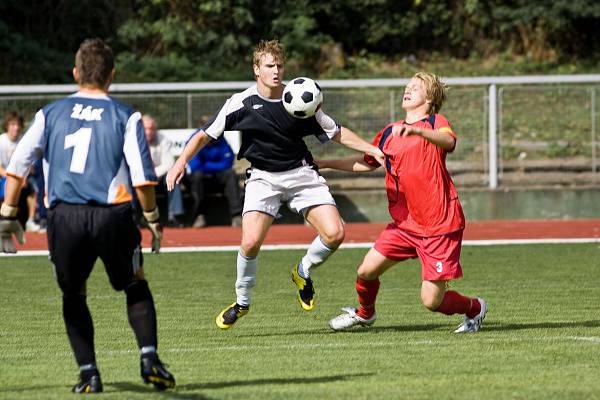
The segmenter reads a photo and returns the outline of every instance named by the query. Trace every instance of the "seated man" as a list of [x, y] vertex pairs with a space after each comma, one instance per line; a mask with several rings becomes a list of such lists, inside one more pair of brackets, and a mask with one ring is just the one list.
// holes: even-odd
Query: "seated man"
[[231, 148], [223, 136], [207, 145], [189, 161], [187, 170], [191, 193], [193, 197], [193, 216], [196, 216], [192, 227], [199, 228], [206, 226], [206, 222], [204, 204], [205, 195], [207, 191], [207, 184], [210, 178], [220, 185], [224, 187], [224, 193], [227, 198], [231, 220], [231, 225], [237, 227], [241, 226], [241, 215], [243, 206], [241, 193], [237, 177], [234, 170], [232, 168], [235, 156]]
[[[17, 144], [21, 140], [24, 123], [23, 117], [18, 112], [12, 111], [6, 114], [4, 119], [3, 126], [5, 133], [0, 135], [0, 204], [4, 199], [4, 190], [6, 179], [6, 169]], [[29, 175], [25, 181], [20, 196], [19, 201], [20, 209], [28, 211], [26, 216], [22, 211], [19, 216], [21, 223], [25, 225], [25, 229], [29, 232], [38, 232], [42, 228], [35, 222], [36, 206], [36, 193], [37, 189], [35, 179], [33, 175]]]
[[149, 115], [144, 115], [142, 118], [145, 134], [148, 144], [151, 156], [155, 169], [155, 173], [159, 182], [155, 192], [167, 196], [168, 220], [168, 225], [182, 228], [183, 224], [180, 220], [184, 213], [183, 201], [180, 187], [176, 186], [173, 191], [167, 193], [165, 177], [170, 168], [174, 165], [175, 159], [170, 150], [170, 143], [160, 137], [157, 132], [157, 125], [155, 119]]

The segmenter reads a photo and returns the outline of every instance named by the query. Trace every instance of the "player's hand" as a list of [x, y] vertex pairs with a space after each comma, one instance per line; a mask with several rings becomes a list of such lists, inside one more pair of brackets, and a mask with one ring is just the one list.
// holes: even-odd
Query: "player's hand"
[[423, 131], [419, 128], [412, 125], [401, 124], [399, 125], [394, 125], [392, 128], [392, 136], [396, 137], [400, 136], [401, 137], [405, 137], [410, 135], [414, 135], [421, 136]]
[[315, 158], [314, 157], [313, 162], [317, 169], [328, 168], [327, 165], [327, 160]]
[[163, 228], [159, 220], [154, 222], [148, 222], [148, 227], [152, 234], [152, 238], [151, 251], [154, 253], [159, 253], [161, 245], [163, 234]]
[[16, 247], [13, 239], [13, 235], [20, 244], [25, 244], [24, 232], [22, 227], [16, 217], [17, 213], [17, 208], [4, 203], [0, 210], [0, 252], [7, 253], [16, 253]]
[[372, 146], [371, 148], [366, 154], [375, 158], [380, 165], [384, 166], [385, 164], [385, 154], [378, 147]]
[[178, 162], [175, 162], [174, 166], [168, 171], [166, 178], [166, 182], [168, 191], [172, 191], [177, 183], [178, 185], [185, 174], [185, 165]]
[[154, 210], [148, 211], [143, 212], [144, 216], [148, 223], [148, 228], [151, 232], [152, 235], [151, 250], [154, 253], [159, 253], [163, 236], [163, 228], [160, 222], [160, 218], [157, 206]]

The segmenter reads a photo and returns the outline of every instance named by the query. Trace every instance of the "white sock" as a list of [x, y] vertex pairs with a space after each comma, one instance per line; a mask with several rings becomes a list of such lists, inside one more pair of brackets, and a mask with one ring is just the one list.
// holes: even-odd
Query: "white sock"
[[237, 278], [235, 286], [236, 288], [236, 303], [242, 306], [250, 306], [252, 293], [251, 292], [256, 283], [256, 277], [258, 266], [258, 262], [257, 257], [251, 258], [242, 255], [241, 252], [238, 252], [237, 263]]
[[91, 363], [89, 364], [85, 364], [80, 366], [79, 368], [81, 372], [90, 370], [94, 370], [97, 369], [97, 368], [95, 363]]
[[145, 346], [140, 349], [140, 353], [142, 356], [145, 355], [153, 353], [156, 353], [156, 347], [154, 346]]
[[302, 277], [307, 278], [310, 276], [310, 270], [312, 267], [316, 267], [323, 263], [335, 250], [332, 249], [325, 245], [320, 237], [321, 236], [317, 236], [310, 245], [304, 257], [302, 258], [298, 267], [298, 272]]

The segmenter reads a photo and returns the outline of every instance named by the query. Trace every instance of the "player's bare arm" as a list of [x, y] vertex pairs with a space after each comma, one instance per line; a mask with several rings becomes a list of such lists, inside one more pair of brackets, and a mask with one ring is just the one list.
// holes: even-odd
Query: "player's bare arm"
[[377, 147], [367, 142], [361, 138], [355, 133], [351, 130], [347, 128], [342, 126], [339, 133], [334, 136], [332, 140], [333, 140], [347, 147], [357, 151], [362, 152], [373, 157], [382, 165], [385, 161], [385, 157], [382, 151]]
[[5, 197], [4, 202], [12, 206], [17, 206], [20, 194], [23, 184], [24, 178], [20, 179], [15, 176], [11, 175], [6, 175], [5, 192]]
[[179, 183], [185, 174], [185, 166], [194, 156], [202, 148], [211, 141], [211, 137], [207, 135], [203, 130], [199, 130], [190, 140], [185, 147], [181, 155], [177, 160], [174, 165], [169, 171], [166, 178], [167, 188], [169, 191], [173, 190], [174, 186]]
[[401, 124], [392, 126], [392, 136], [400, 136], [404, 137], [412, 135], [420, 136], [437, 146], [449, 152], [453, 151], [455, 147], [456, 141], [454, 137], [450, 133], [432, 129], [423, 128], [405, 124]]
[[155, 196], [154, 186], [150, 185], [143, 185], [135, 188], [138, 199], [143, 211], [143, 214], [148, 223], [148, 227], [152, 234], [152, 243], [151, 247], [153, 253], [159, 253], [162, 240], [162, 227], [160, 223], [160, 216], [159, 214]]
[[345, 171], [356, 172], [370, 172], [376, 169], [377, 167], [370, 165], [363, 160], [365, 159], [361, 156], [355, 156], [342, 159], [315, 159], [315, 162], [320, 169], [326, 168]]

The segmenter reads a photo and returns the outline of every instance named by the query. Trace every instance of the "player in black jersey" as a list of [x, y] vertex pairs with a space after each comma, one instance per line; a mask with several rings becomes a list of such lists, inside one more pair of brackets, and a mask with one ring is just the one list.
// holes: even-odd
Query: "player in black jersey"
[[284, 49], [277, 40], [259, 42], [255, 49], [253, 59], [253, 68], [256, 84], [228, 99], [216, 115], [197, 131], [188, 143], [174, 166], [167, 175], [167, 184], [170, 191], [184, 176], [186, 163], [208, 142], [215, 140], [227, 130], [238, 130], [242, 132], [242, 144], [237, 158], [246, 158], [251, 164], [250, 175], [246, 183], [242, 228], [242, 240], [237, 260], [236, 302], [224, 309], [216, 318], [217, 327], [227, 330], [242, 316], [248, 312], [251, 301], [251, 291], [255, 284], [258, 265], [257, 258], [261, 245], [283, 202], [287, 202], [290, 208], [300, 214], [317, 230], [318, 234], [305, 255], [292, 270], [292, 279], [298, 289], [298, 300], [302, 309], [309, 311], [314, 308], [314, 290], [309, 271], [324, 262], [340, 245], [344, 238], [344, 226], [334, 200], [325, 181], [314, 168], [313, 158], [302, 138], [313, 135], [323, 142], [333, 140], [347, 147], [372, 156], [382, 163], [384, 156], [381, 150], [363, 140], [350, 130], [337, 124], [333, 119], [320, 110], [312, 117], [305, 119], [293, 118], [284, 108], [281, 99], [284, 87], [283, 83], [285, 55]]

